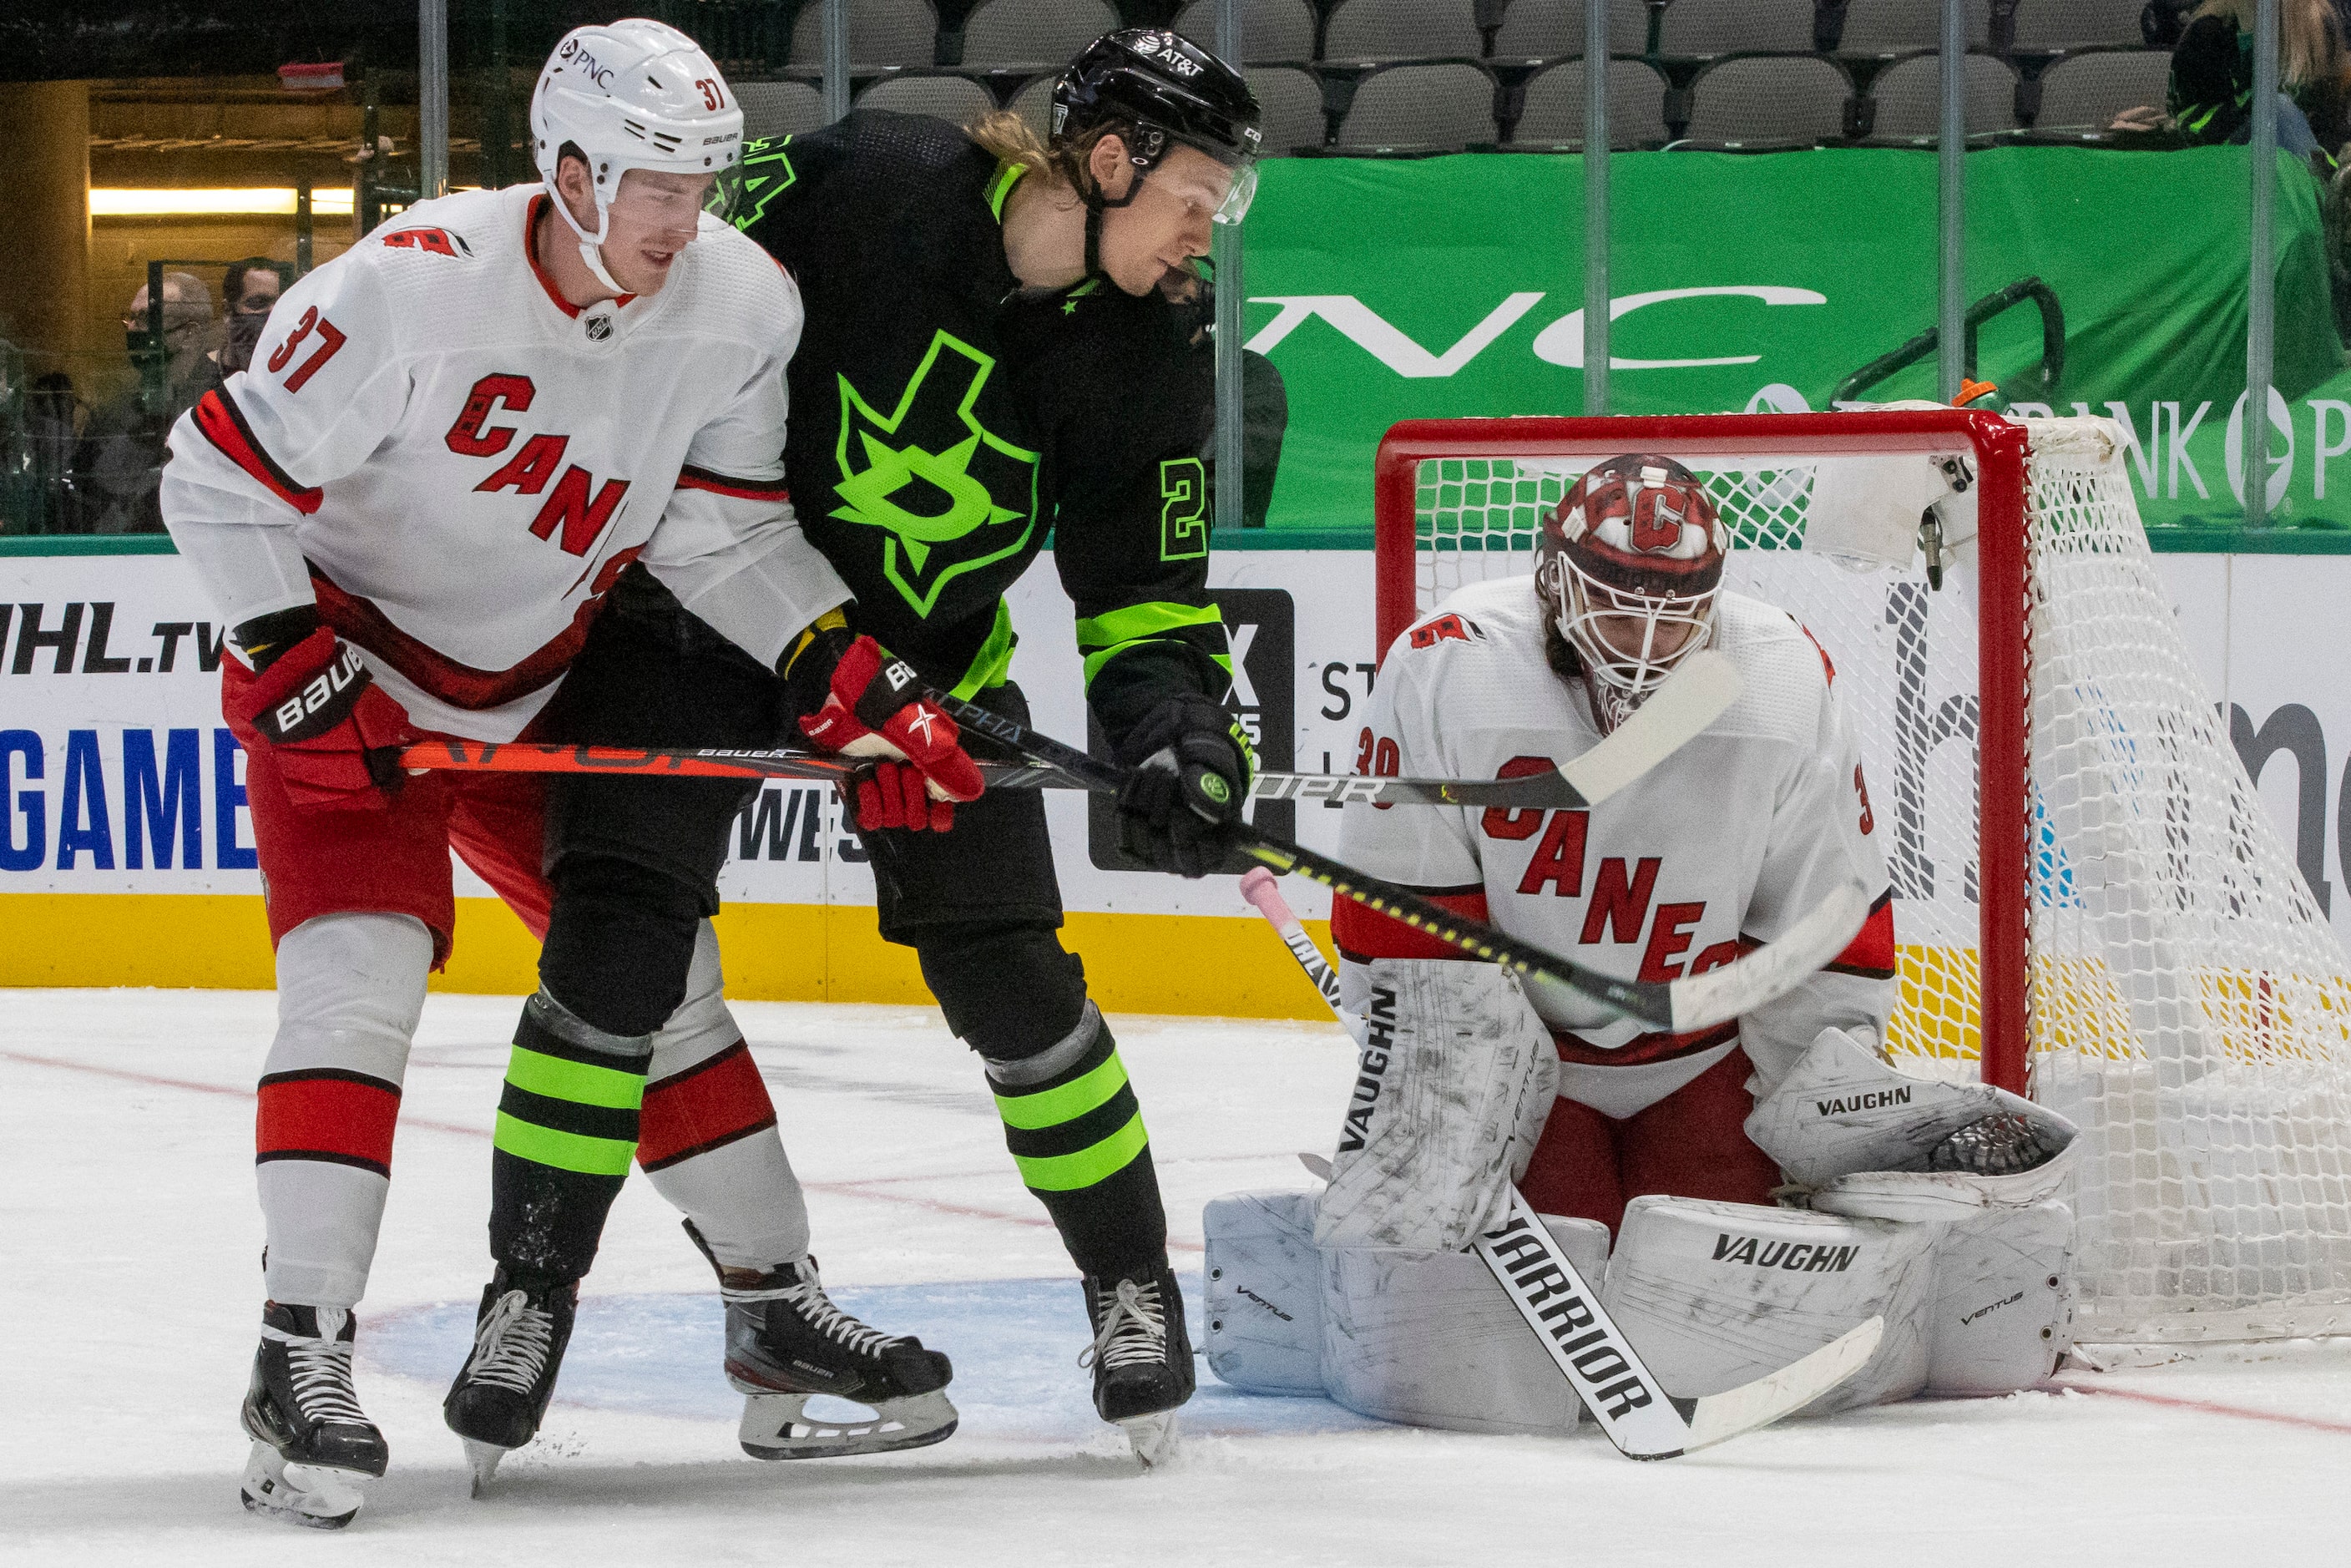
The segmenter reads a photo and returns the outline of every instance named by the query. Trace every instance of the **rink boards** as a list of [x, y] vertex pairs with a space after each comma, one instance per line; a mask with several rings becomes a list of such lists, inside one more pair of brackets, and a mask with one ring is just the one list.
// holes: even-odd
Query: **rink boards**
[[[0, 555], [0, 984], [266, 987], [271, 974], [238, 749], [218, 714], [216, 674], [223, 633], [193, 574], [174, 554]], [[2239, 750], [2258, 772], [2263, 803], [2340, 935], [2351, 934], [2351, 909], [2333, 911], [2351, 795], [2335, 735], [2351, 740], [2351, 649], [2329, 633], [2351, 587], [2351, 556], [2162, 555], [2156, 559], [2210, 695], [2231, 705]], [[1117, 868], [1105, 808], [1069, 794], [1047, 797], [1070, 927], [1097, 997], [1115, 1010], [1311, 1018], [1320, 1003], [1226, 876], [1193, 882]], [[882, 943], [872, 928], [872, 880], [826, 788], [770, 783], [734, 826], [722, 886], [729, 992], [747, 998], [904, 1002], [925, 1000], [911, 954]], [[1352, 773], [1374, 671], [1370, 551], [1222, 547], [1210, 578], [1235, 642], [1238, 702], [1269, 767]], [[1087, 735], [1071, 612], [1047, 556], [1011, 596], [1021, 646], [1013, 665], [1042, 731], [1075, 740]], [[462, 865], [457, 946], [440, 987], [466, 991], [519, 993], [534, 984], [535, 944]], [[1281, 804], [1261, 824], [1335, 852], [1338, 810]], [[1300, 884], [1289, 898], [1325, 940], [1328, 894]], [[1948, 951], [1913, 946], [1903, 953], [1907, 977], [1949, 969]], [[1938, 1054], [1964, 1054], [1973, 1019], [1945, 1017]]]

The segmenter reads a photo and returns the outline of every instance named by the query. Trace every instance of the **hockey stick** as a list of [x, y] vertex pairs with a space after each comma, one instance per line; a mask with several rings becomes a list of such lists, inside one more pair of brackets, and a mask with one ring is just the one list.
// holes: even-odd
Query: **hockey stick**
[[[1869, 907], [1860, 885], [1851, 883], [1831, 893], [1777, 941], [1701, 976], [1664, 982], [1627, 980], [1609, 976], [1452, 912], [1418, 894], [1240, 822], [1226, 829], [1238, 851], [1278, 872], [1295, 872], [1473, 956], [1571, 989], [1655, 1029], [1687, 1033], [1740, 1016], [1783, 994], [1834, 957], [1861, 926]], [[1034, 765], [1060, 769], [1104, 792], [1119, 790], [1131, 772], [1029, 729], [1011, 719], [931, 687], [924, 697], [968, 729], [987, 736]]]
[[[1552, 1234], [1513, 1185], [1505, 1220], [1479, 1237], [1474, 1248], [1614, 1446], [1633, 1459], [1667, 1459], [1758, 1428], [1813, 1401], [1848, 1378], [1870, 1359], [1883, 1333], [1883, 1320], [1874, 1316], [1833, 1342], [1766, 1376], [1721, 1394], [1687, 1399], [1667, 1395]], [[1270, 874], [1260, 866], [1241, 878], [1242, 894], [1275, 928], [1343, 1028], [1364, 1043], [1358, 1022], [1342, 1009], [1336, 975], [1282, 898]], [[1328, 1164], [1317, 1173], [1330, 1179]]]
[[[1607, 738], [1555, 771], [1499, 779], [1453, 779], [1264, 772], [1252, 780], [1251, 799], [1267, 800], [1429, 804], [1520, 810], [1583, 809], [1607, 798], [1710, 723], [1739, 694], [1739, 676], [1720, 654], [1704, 653], [1719, 664], [1680, 672], [1653, 699]], [[409, 769], [559, 773], [647, 773], [681, 777], [836, 780], [856, 773], [862, 760], [797, 750], [648, 748], [522, 742], [496, 743], [445, 738], [413, 745], [402, 753], [399, 765]], [[980, 772], [987, 789], [1100, 789], [1057, 768], [980, 762]]]

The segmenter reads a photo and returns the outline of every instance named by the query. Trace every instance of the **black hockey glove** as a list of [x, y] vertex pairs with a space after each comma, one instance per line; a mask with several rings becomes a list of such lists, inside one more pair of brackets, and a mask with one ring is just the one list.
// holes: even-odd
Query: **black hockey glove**
[[1230, 826], [1240, 822], [1255, 761], [1241, 725], [1226, 708], [1203, 695], [1188, 692], [1155, 706], [1121, 744], [1119, 757], [1134, 772], [1117, 798], [1122, 850], [1153, 868], [1196, 879], [1219, 867], [1230, 851]]

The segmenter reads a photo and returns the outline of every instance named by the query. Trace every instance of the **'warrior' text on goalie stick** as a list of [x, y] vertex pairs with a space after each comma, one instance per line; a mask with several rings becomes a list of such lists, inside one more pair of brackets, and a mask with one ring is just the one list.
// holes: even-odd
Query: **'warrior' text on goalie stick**
[[[1407, 888], [1362, 873], [1340, 862], [1239, 822], [1229, 829], [1236, 849], [1278, 872], [1294, 871], [1472, 956], [1571, 989], [1655, 1029], [1683, 1034], [1736, 1018], [1787, 992], [1835, 956], [1857, 932], [1867, 914], [1868, 900], [1858, 883], [1847, 883], [1830, 894], [1775, 942], [1704, 975], [1661, 981], [1621, 980], [1452, 912]], [[923, 695], [967, 730], [987, 736], [1032, 764], [1060, 769], [1106, 793], [1120, 789], [1129, 772], [935, 687]]]
[[[1693, 655], [1642, 708], [1602, 742], [1554, 771], [1501, 779], [1414, 779], [1260, 772], [1251, 783], [1251, 799], [1270, 800], [1434, 804], [1510, 809], [1580, 809], [1600, 802], [1709, 725], [1740, 695], [1740, 678], [1726, 656], [1708, 649]], [[531, 743], [496, 743], [445, 738], [413, 745], [402, 753], [400, 765], [410, 769], [569, 773], [638, 772], [673, 776], [839, 780], [864, 765], [857, 759], [797, 750], [662, 749]], [[1099, 785], [1055, 768], [982, 762], [979, 767], [987, 788], [1100, 789]]]
[[[1760, 1379], [1717, 1395], [1686, 1398], [1667, 1394], [1602, 1306], [1598, 1296], [1513, 1186], [1505, 1218], [1478, 1238], [1474, 1248], [1614, 1446], [1632, 1459], [1668, 1459], [1756, 1429], [1810, 1403], [1843, 1382], [1867, 1363], [1883, 1333], [1883, 1320], [1874, 1316], [1832, 1343]], [[1241, 894], [1273, 925], [1342, 1025], [1363, 1044], [1362, 1022], [1341, 1008], [1337, 977], [1282, 898], [1270, 872], [1259, 866], [1240, 878]]]

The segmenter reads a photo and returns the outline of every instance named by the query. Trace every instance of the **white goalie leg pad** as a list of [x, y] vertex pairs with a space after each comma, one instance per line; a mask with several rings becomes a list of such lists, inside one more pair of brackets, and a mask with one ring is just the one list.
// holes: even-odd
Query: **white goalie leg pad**
[[1935, 1291], [1929, 1334], [1928, 1392], [1949, 1395], [2001, 1395], [2038, 1385], [2053, 1373], [2058, 1357], [2072, 1345], [2072, 1213], [2062, 1202], [2046, 1201], [2021, 1208], [1997, 1207], [1944, 1226], [1935, 1246]]
[[[1954, 1218], [1986, 1207], [2025, 1207], [2053, 1196], [2070, 1174], [2076, 1128], [2056, 1113], [1991, 1085], [1944, 1083], [1898, 1073], [1842, 1030], [1823, 1030], [1772, 1093], [1760, 1103], [1744, 1124], [1748, 1136], [1777, 1163], [1791, 1181], [1813, 1189], [1811, 1208], [1855, 1217], [1914, 1220]], [[1999, 1176], [1928, 1169], [1929, 1154], [1954, 1134], [2003, 1114], [2020, 1118], [2042, 1139], [2064, 1151], [2032, 1170]]]
[[1932, 1248], [1938, 1228], [1653, 1195], [1628, 1203], [1601, 1301], [1666, 1390], [1681, 1398], [1717, 1394], [1750, 1383], [1831, 1343], [1875, 1315], [1885, 1320], [1882, 1339], [1867, 1364], [1806, 1409], [1813, 1415], [1910, 1397], [1927, 1385], [1929, 1363], [1928, 1332], [1934, 1281]]
[[[1573, 1430], [1583, 1411], [1573, 1390], [1483, 1260], [1473, 1253], [1387, 1249], [1340, 1249], [1323, 1252], [1322, 1381], [1332, 1399], [1361, 1414], [1405, 1424], [1483, 1433], [1557, 1436]], [[1580, 1271], [1596, 1280], [1607, 1259], [1607, 1228], [1594, 1221], [1544, 1216], [1545, 1225]]]
[[1368, 966], [1367, 1033], [1328, 1189], [1318, 1206], [1315, 1239], [1322, 1247], [1388, 1247], [1455, 1253], [1469, 1244], [1530, 1158], [1555, 1098], [1559, 1060], [1550, 1034], [1510, 973], [1489, 964], [1429, 959], [1380, 959]]
[[1312, 1237], [1316, 1194], [1311, 1190], [1235, 1193], [1211, 1200], [1204, 1208], [1206, 1355], [1212, 1373], [1228, 1385], [1251, 1393], [1320, 1395], [1324, 1391], [1322, 1365], [1322, 1264]]

